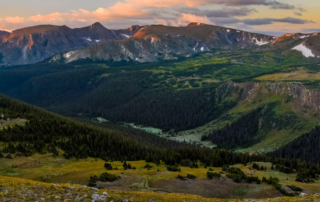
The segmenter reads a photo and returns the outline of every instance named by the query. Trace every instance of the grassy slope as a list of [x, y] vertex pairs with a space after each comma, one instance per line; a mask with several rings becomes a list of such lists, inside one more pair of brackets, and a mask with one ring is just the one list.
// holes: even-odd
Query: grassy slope
[[[50, 184], [8, 177], [2, 177], [0, 180], [0, 195], [3, 200], [21, 200], [28, 201], [33, 200], [33, 201], [42, 199], [48, 201], [63, 201], [66, 199], [73, 200], [77, 199], [81, 201], [91, 201], [93, 194], [105, 195], [106, 201], [121, 202], [125, 200], [134, 201], [170, 201], [174, 202], [183, 201], [190, 201], [195, 202], [199, 201], [203, 202], [220, 201], [229, 201], [231, 200], [215, 199], [210, 199], [192, 195], [173, 194], [157, 193], [128, 192], [103, 190], [96, 191], [89, 188], [77, 185], [65, 184]], [[319, 199], [319, 196], [306, 196], [308, 197], [284, 198], [269, 199], [259, 200], [260, 201], [280, 202], [285, 201], [315, 201]], [[234, 199], [231, 201], [251, 201], [247, 199], [243, 200]]]

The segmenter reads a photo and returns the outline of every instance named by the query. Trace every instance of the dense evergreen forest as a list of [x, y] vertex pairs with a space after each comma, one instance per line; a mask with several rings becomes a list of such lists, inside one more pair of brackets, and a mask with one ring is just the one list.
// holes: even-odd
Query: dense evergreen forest
[[[218, 117], [237, 104], [240, 98], [240, 90], [235, 87], [230, 87], [228, 83], [213, 83], [202, 88], [192, 89], [173, 89], [172, 85], [181, 83], [170, 83], [168, 75], [163, 78], [159, 79], [157, 75], [147, 71], [141, 71], [142, 68], [148, 68], [148, 65], [135, 67], [133, 72], [132, 67], [112, 68], [95, 68], [94, 64], [88, 64], [78, 68], [71, 65], [50, 65], [42, 68], [41, 64], [33, 66], [31, 70], [26, 67], [13, 67], [13, 69], [2, 70], [0, 76], [0, 92], [3, 92], [20, 100], [45, 108], [63, 115], [74, 116], [80, 113], [87, 117], [96, 117], [100, 116], [115, 122], [121, 122], [134, 123], [162, 129], [166, 131], [173, 129], [176, 131], [191, 129], [202, 125]], [[228, 99], [231, 92], [238, 92], [238, 96], [231, 99]]]
[[299, 159], [315, 163], [320, 163], [320, 152], [319, 148], [320, 142], [320, 128], [319, 126], [315, 128], [310, 132], [305, 134], [294, 140], [288, 144], [281, 148], [276, 151], [269, 153], [268, 155], [276, 157], [280, 157], [290, 159]]
[[248, 147], [256, 143], [257, 140], [254, 139], [259, 129], [259, 119], [261, 116], [262, 107], [255, 110], [243, 116], [239, 119], [230, 125], [229, 124], [223, 128], [219, 130], [215, 131], [207, 136], [202, 136], [202, 141], [209, 140], [216, 144], [218, 148], [232, 149], [244, 147]]

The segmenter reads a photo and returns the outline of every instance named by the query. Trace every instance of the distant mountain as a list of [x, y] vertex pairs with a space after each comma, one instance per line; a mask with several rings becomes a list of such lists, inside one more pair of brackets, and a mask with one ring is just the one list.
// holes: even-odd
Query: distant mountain
[[53, 57], [49, 62], [65, 62], [67, 63], [83, 59], [91, 59], [106, 60], [113, 59], [114, 61], [131, 60], [142, 62], [152, 62], [164, 59], [175, 59], [178, 55], [183, 56], [187, 56], [199, 52], [208, 51], [215, 48], [229, 48], [234, 47], [239, 48], [243, 48], [266, 45], [274, 41], [276, 37], [260, 34], [252, 33], [234, 29], [216, 26], [208, 25], [201, 23], [191, 23], [185, 27], [176, 27], [157, 25], [146, 26], [140, 29], [140, 27], [135, 30], [138, 30], [133, 37], [124, 40], [116, 41], [107, 41], [91, 47], [60, 54]]
[[10, 32], [0, 30], [0, 37], [6, 35], [10, 34]]
[[5, 66], [29, 64], [36, 63], [59, 53], [92, 46], [104, 41], [125, 39], [134, 35], [142, 27], [134, 26], [128, 29], [120, 30], [110, 30], [106, 28], [99, 23], [96, 23], [92, 25], [84, 28], [72, 29], [66, 26], [41, 25], [39, 26], [29, 27], [13, 31], [12, 33], [8, 33], [0, 38], [0, 53], [4, 58], [0, 61], [0, 65]]
[[286, 34], [280, 37], [279, 37], [273, 42], [271, 47], [275, 49], [280, 49], [278, 48], [286, 49], [285, 53], [286, 52], [294, 50], [300, 51], [305, 57], [309, 57], [320, 58], [320, 34], [318, 33], [305, 34], [299, 33], [295, 33], [291, 34]]

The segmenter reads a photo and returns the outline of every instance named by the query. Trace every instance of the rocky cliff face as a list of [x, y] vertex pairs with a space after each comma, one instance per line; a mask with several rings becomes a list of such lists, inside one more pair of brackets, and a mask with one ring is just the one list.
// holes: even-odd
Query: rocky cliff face
[[239, 84], [233, 83], [233, 85], [238, 86], [240, 85], [243, 89], [242, 100], [243, 101], [247, 99], [253, 99], [257, 94], [257, 92], [268, 93], [285, 94], [292, 97], [292, 98], [297, 99], [300, 106], [304, 111], [309, 111], [320, 110], [320, 90], [316, 89], [310, 89], [305, 86], [301, 83], [297, 82], [296, 83], [288, 82], [283, 83], [281, 82], [261, 83], [257, 83], [250, 82], [243, 84]]
[[120, 30], [109, 30], [101, 25], [100, 23], [96, 23], [87, 27], [76, 29], [71, 29], [66, 26], [61, 26], [43, 25], [16, 30], [1, 37], [0, 38], [0, 53], [3, 57], [0, 66], [5, 66], [29, 64], [36, 63], [59, 53], [92, 46], [105, 41], [124, 39], [134, 35], [141, 27], [134, 27], [130, 29]]
[[207, 25], [199, 23], [192, 23], [186, 27], [173, 27], [157, 25], [146, 26], [142, 28], [132, 37], [128, 39], [119, 41], [109, 41], [84, 49], [72, 51], [68, 53], [58, 55], [52, 58], [49, 62], [71, 62], [83, 59], [94, 59], [107, 60], [112, 59], [116, 61], [126, 60], [128, 61], [132, 60], [140, 62], [154, 62], [163, 59], [175, 59], [177, 55], [186, 56], [196, 53], [210, 50], [214, 48], [228, 48], [232, 47], [243, 48], [266, 45], [272, 42], [276, 38], [271, 36], [246, 32], [238, 30], [215, 26]]

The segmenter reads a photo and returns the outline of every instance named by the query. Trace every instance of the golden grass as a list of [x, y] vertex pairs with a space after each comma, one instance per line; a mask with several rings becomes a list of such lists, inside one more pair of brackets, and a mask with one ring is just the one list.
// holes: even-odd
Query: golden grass
[[255, 80], [266, 81], [313, 81], [320, 80], [320, 72], [309, 72], [307, 69], [303, 68], [299, 68], [298, 70], [290, 72], [287, 72], [272, 74], [265, 75], [257, 78], [255, 78]]

